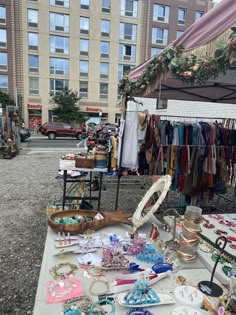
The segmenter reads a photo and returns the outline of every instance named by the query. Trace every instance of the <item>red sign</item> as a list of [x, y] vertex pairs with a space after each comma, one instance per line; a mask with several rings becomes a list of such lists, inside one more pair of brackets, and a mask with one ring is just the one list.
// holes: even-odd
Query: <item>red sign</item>
[[102, 112], [102, 110], [98, 108], [86, 107], [86, 111], [93, 112]]
[[42, 109], [42, 105], [40, 104], [27, 104], [27, 108], [32, 109]]
[[42, 122], [41, 115], [35, 115], [29, 114], [29, 128], [31, 129], [38, 130], [38, 129]]

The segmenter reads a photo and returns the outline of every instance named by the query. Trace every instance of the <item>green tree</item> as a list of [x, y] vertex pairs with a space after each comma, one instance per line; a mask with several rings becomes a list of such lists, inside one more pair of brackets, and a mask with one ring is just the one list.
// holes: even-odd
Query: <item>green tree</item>
[[57, 95], [53, 96], [53, 99], [56, 105], [53, 109], [53, 114], [58, 116], [58, 119], [62, 121], [70, 124], [70, 123], [74, 122], [78, 123], [86, 121], [85, 120], [83, 113], [80, 112], [79, 101], [81, 99], [78, 95], [77, 91], [68, 90], [64, 90], [62, 93]]
[[3, 108], [7, 107], [5, 106], [8, 105], [15, 105], [15, 101], [10, 97], [10, 95], [4, 92], [0, 91], [0, 103], [1, 103]]

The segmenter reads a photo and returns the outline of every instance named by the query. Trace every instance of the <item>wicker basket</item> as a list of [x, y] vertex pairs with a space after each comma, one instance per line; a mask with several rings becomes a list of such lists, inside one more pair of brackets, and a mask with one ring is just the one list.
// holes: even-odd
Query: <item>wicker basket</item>
[[[97, 230], [101, 228], [106, 225], [114, 223], [122, 223], [132, 225], [132, 223], [129, 219], [133, 214], [124, 214], [121, 209], [118, 209], [114, 212], [104, 212], [89, 210], [67, 210], [53, 214], [49, 217], [48, 222], [49, 226], [56, 232], [62, 232], [69, 233], [72, 235], [82, 234], [89, 229], [93, 230]], [[104, 219], [89, 221], [84, 223], [68, 224], [59, 224], [53, 221], [56, 218], [71, 217], [76, 215], [87, 216], [87, 215], [95, 217], [98, 212], [104, 217]]]
[[94, 168], [95, 166], [95, 160], [93, 159], [89, 159], [76, 157], [75, 160], [75, 167], [78, 168]]

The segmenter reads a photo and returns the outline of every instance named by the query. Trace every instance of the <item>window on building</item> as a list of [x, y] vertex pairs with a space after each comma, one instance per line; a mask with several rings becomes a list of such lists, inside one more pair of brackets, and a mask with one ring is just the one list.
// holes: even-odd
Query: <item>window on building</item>
[[101, 58], [109, 58], [110, 49], [110, 45], [109, 42], [101, 42], [100, 45], [100, 50]]
[[185, 25], [186, 19], [186, 9], [179, 8], [178, 11], [178, 24], [181, 25]]
[[105, 37], [109, 37], [110, 35], [110, 21], [106, 20], [101, 20], [101, 36]]
[[0, 52], [0, 71], [7, 71], [8, 67], [8, 57], [6, 52]]
[[111, 7], [111, 0], [102, 0], [102, 12], [105, 13], [110, 13]]
[[85, 60], [80, 60], [79, 64], [80, 70], [80, 76], [87, 77], [88, 77], [89, 67], [89, 61]]
[[154, 4], [153, 9], [153, 21], [156, 21], [165, 23], [169, 23], [170, 7], [165, 5], [159, 4]]
[[168, 41], [168, 31], [167, 29], [157, 28], [152, 28], [152, 44], [167, 45]]
[[123, 75], [129, 73], [130, 71], [134, 66], [135, 65], [125, 65], [119, 64], [118, 69], [118, 79], [121, 80], [123, 76]]
[[119, 60], [130, 61], [135, 62], [136, 60], [136, 46], [132, 45], [120, 44], [119, 47]]
[[160, 48], [152, 47], [151, 50], [151, 57], [159, 54], [163, 49], [164, 48]]
[[32, 9], [28, 9], [28, 27], [30, 27], [37, 28], [38, 26], [38, 10]]
[[28, 46], [29, 50], [38, 50], [38, 33], [28, 33]]
[[39, 56], [37, 55], [29, 55], [28, 58], [28, 62], [29, 72], [32, 73], [38, 73], [39, 69]]
[[2, 92], [6, 92], [7, 94], [8, 90], [8, 76], [6, 75], [0, 75], [0, 89]]
[[85, 10], [89, 10], [89, 0], [80, 0], [80, 8]]
[[80, 93], [79, 93], [80, 95], [79, 96], [83, 98], [88, 98], [88, 82], [86, 81], [80, 81], [80, 91], [79, 89]]
[[0, 6], [0, 24], [6, 24], [6, 7], [1, 5]]
[[80, 55], [87, 56], [88, 56], [89, 50], [89, 40], [85, 39], [80, 39]]
[[177, 39], [185, 32], [183, 31], [177, 31], [176, 34], [176, 39]]
[[69, 0], [50, 0], [50, 5], [59, 6], [66, 7], [64, 8], [69, 8]]
[[100, 99], [108, 99], [108, 83], [100, 83]]
[[121, 16], [137, 17], [138, 13], [138, 0], [121, 0]]
[[39, 95], [39, 78], [35, 77], [29, 77], [29, 95]]
[[69, 82], [68, 80], [54, 79], [50, 79], [50, 95], [52, 96], [60, 94], [67, 89], [69, 89]]
[[160, 99], [162, 100], [157, 99], [156, 106], [156, 108], [157, 110], [162, 109], [166, 109], [167, 107], [167, 99]]
[[195, 14], [195, 21], [199, 20], [203, 15], [204, 13], [201, 11], [196, 11]]
[[103, 79], [108, 79], [109, 75], [109, 65], [110, 64], [106, 63], [101, 62], [100, 65], [100, 78]]
[[57, 53], [64, 54], [68, 55], [69, 53], [69, 38], [67, 37], [58, 36], [50, 35], [50, 53]]
[[87, 17], [80, 17], [80, 33], [83, 34], [89, 34], [89, 18]]
[[69, 73], [69, 60], [67, 59], [59, 58], [55, 58], [51, 57], [50, 60], [50, 74], [61, 75], [68, 75]]
[[54, 31], [69, 32], [69, 15], [65, 14], [62, 14], [50, 12], [50, 31]]
[[6, 29], [0, 29], [0, 48], [6, 48], [7, 46], [7, 34]]
[[120, 39], [123, 40], [129, 40], [136, 41], [137, 25], [128, 23], [120, 23]]

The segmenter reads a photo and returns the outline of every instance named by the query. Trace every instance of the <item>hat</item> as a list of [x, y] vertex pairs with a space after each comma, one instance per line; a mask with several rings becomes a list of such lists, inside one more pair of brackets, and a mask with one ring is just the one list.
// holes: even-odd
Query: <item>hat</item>
[[139, 128], [139, 130], [144, 130], [146, 128], [147, 124], [147, 114], [143, 112], [142, 113], [138, 113]]

